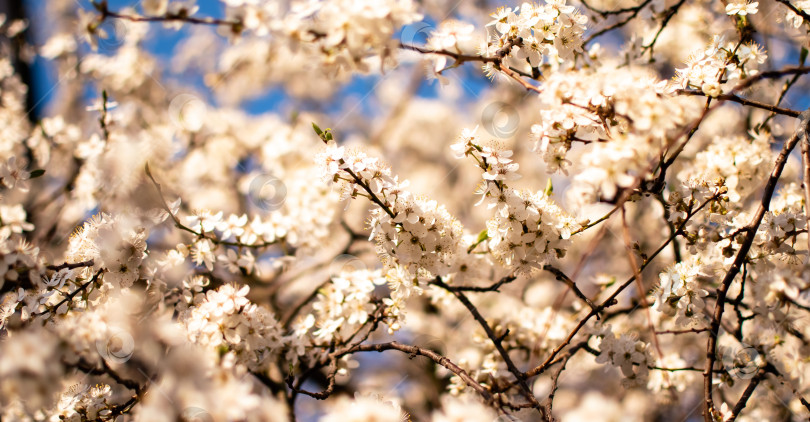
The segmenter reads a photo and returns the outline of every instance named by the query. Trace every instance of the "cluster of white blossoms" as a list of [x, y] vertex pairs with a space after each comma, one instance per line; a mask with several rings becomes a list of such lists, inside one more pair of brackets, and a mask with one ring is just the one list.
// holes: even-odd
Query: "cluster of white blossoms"
[[391, 401], [386, 401], [382, 396], [367, 394], [355, 394], [354, 398], [350, 398], [346, 396], [342, 396], [333, 403], [327, 414], [320, 419], [325, 422], [363, 422], [367, 421], [380, 422], [399, 422], [410, 419], [407, 412], [403, 411], [398, 403]]
[[378, 253], [389, 270], [398, 267], [406, 273], [405, 283], [409, 284], [416, 278], [425, 279], [449, 275], [455, 267], [457, 255], [464, 250], [462, 225], [448, 213], [445, 207], [432, 200], [413, 194], [406, 189], [409, 183], [392, 176], [389, 168], [381, 163], [379, 159], [371, 157], [360, 151], [349, 151], [330, 143], [317, 159], [321, 166], [324, 178], [338, 184], [342, 198], [364, 196], [377, 205], [371, 212], [369, 224], [372, 230], [369, 239], [375, 241]]
[[[475, 42], [477, 38], [474, 25], [454, 19], [449, 19], [441, 22], [436, 29], [430, 33], [425, 46], [429, 51], [458, 52], [474, 52], [478, 44]], [[448, 79], [441, 73], [448, 69], [448, 56], [444, 54], [435, 54], [430, 56], [429, 78], [435, 78], [445, 85], [449, 83]], [[404, 42], [409, 40], [402, 39]]]
[[[34, 247], [23, 239], [17, 238], [12, 240], [7, 240], [0, 242], [0, 273], [2, 277], [0, 281], [0, 287], [6, 286], [10, 287], [25, 282], [29, 282], [37, 289], [44, 292], [50, 287], [61, 287], [61, 283], [51, 280], [43, 279], [45, 272], [39, 256], [39, 249]], [[0, 329], [4, 326], [7, 319], [15, 312], [17, 305], [25, 299], [27, 295], [26, 291], [20, 288], [7, 288], [8, 292], [3, 295], [0, 301]], [[28, 304], [37, 307], [31, 302], [38, 302], [28, 295]]]
[[[770, 148], [771, 138], [767, 136], [755, 136], [750, 138], [719, 136], [714, 138], [704, 150], [697, 153], [693, 160], [694, 165], [679, 172], [678, 178], [683, 181], [678, 190], [670, 194], [671, 211], [670, 220], [678, 224], [688, 215], [687, 209], [717, 196], [720, 201], [713, 201], [709, 209], [711, 217], [704, 217], [690, 221], [687, 227], [692, 243], [700, 250], [703, 258], [718, 264], [730, 265], [737, 247], [739, 232], [750, 222], [750, 215], [742, 201], [759, 190], [769, 175], [775, 154]], [[796, 262], [800, 260], [794, 247], [796, 236], [806, 227], [806, 218], [803, 208], [804, 199], [799, 187], [793, 184], [780, 188], [757, 231], [752, 257], [760, 258], [774, 256], [782, 260]]]
[[762, 253], [758, 255], [765, 257], [772, 255], [783, 261], [791, 263], [791, 269], [797, 270], [803, 258], [804, 253], [796, 250], [796, 239], [798, 235], [807, 229], [807, 216], [804, 210], [804, 196], [800, 186], [794, 182], [783, 187], [774, 197], [770, 209], [764, 216], [762, 225], [757, 232], [757, 236], [754, 242], [757, 247], [761, 248]]
[[676, 227], [681, 227], [688, 234], [692, 232], [698, 236], [688, 238], [696, 241], [717, 228], [707, 224], [700, 224], [707, 219], [694, 219], [690, 218], [702, 205], [709, 204], [708, 211], [716, 216], [727, 214], [729, 201], [727, 194], [728, 190], [722, 178], [716, 178], [710, 181], [699, 176], [686, 178], [678, 190], [671, 191], [666, 201], [669, 208], [669, 216], [668, 221]]
[[5, 340], [0, 348], [0, 405], [4, 406], [0, 414], [4, 420], [25, 420], [26, 415], [30, 415], [50, 406], [50, 397], [58, 395], [62, 387], [59, 382], [53, 382], [62, 378], [64, 374], [64, 368], [59, 361], [59, 354], [56, 347], [58, 343], [54, 337], [40, 329], [31, 330], [17, 334], [13, 342]]
[[208, 291], [204, 300], [186, 311], [180, 318], [192, 342], [201, 345], [204, 349], [223, 357], [232, 354], [232, 361], [236, 364], [244, 365], [251, 370], [263, 369], [268, 360], [278, 355], [284, 344], [282, 329], [272, 312], [265, 308], [252, 303], [246, 297], [250, 286], [242, 286], [237, 290], [233, 284], [226, 284], [217, 289]]
[[[478, 259], [469, 257], [472, 238], [465, 235], [463, 226], [436, 201], [412, 194], [407, 188], [408, 181], [400, 182], [379, 159], [370, 157], [359, 151], [348, 151], [330, 141], [325, 151], [318, 155], [317, 160], [321, 167], [324, 178], [337, 184], [343, 198], [363, 196], [375, 204], [368, 221], [371, 232], [369, 239], [375, 242], [377, 255], [383, 264], [391, 295], [382, 301], [385, 306], [385, 319], [390, 331], [398, 330], [404, 317], [405, 301], [414, 293], [421, 294], [423, 290], [420, 285], [437, 277], [451, 276], [458, 281], [475, 279], [478, 271], [470, 268]], [[329, 323], [335, 325], [333, 332], [342, 321], [333, 320]]]
[[652, 308], [675, 319], [674, 321], [677, 326], [692, 328], [703, 328], [709, 320], [705, 310], [706, 303], [704, 298], [709, 295], [702, 277], [708, 276], [707, 271], [695, 255], [689, 259], [678, 263], [668, 268], [659, 275], [660, 283], [655, 292], [655, 302]]
[[328, 344], [336, 340], [348, 338], [367, 322], [373, 315], [375, 310], [373, 294], [376, 287], [387, 283], [380, 271], [357, 270], [350, 272], [344, 272], [331, 278], [330, 284], [319, 290], [317, 299], [312, 306], [314, 313], [307, 316], [315, 320], [308, 323], [318, 327], [313, 334], [314, 340], [320, 343]]
[[[42, 279], [45, 269], [40, 256], [40, 249], [29, 242], [25, 234], [37, 228], [29, 220], [24, 206], [16, 201], [9, 201], [9, 197], [15, 198], [28, 193], [31, 174], [27, 169], [27, 162], [13, 154], [4, 162], [0, 163], [0, 188], [3, 192], [0, 196], [0, 289], [5, 285], [11, 286], [29, 283], [45, 291]], [[7, 320], [14, 312], [18, 304], [25, 299], [26, 294], [23, 289], [7, 288], [7, 293], [0, 295], [0, 330], [5, 325]], [[13, 96], [2, 96], [13, 105]], [[0, 110], [0, 120], [6, 117]], [[14, 78], [7, 78], [3, 80], [11, 80]]]
[[472, 24], [452, 19], [441, 21], [435, 31], [432, 31], [426, 43], [426, 47], [431, 50], [458, 51], [464, 51], [468, 49], [471, 42], [474, 38], [473, 34], [476, 28]]
[[[577, 173], [573, 178], [573, 186], [567, 191], [568, 199], [577, 204], [591, 203], [601, 199], [613, 200], [619, 189], [631, 187], [638, 176], [644, 173], [668, 142], [667, 136], [687, 120], [693, 113], [690, 103], [667, 95], [665, 85], [644, 71], [623, 68], [609, 69], [601, 68], [598, 73], [588, 70], [556, 73], [548, 78], [540, 97], [543, 104], [540, 113], [540, 121], [531, 128], [535, 143], [534, 150], [545, 160], [547, 171], [568, 174], [568, 168], [573, 167]], [[584, 145], [583, 149], [571, 149], [576, 144]]]
[[517, 190], [507, 190], [498, 194], [496, 216], [487, 222], [488, 234], [490, 238], [488, 243], [493, 256], [509, 268], [514, 268], [515, 274], [528, 274], [537, 269], [542, 269], [544, 264], [554, 262], [565, 255], [571, 234], [578, 226], [574, 219], [566, 213], [542, 192], [533, 193]]
[[[785, 12], [785, 21], [790, 28], [795, 29], [801, 28], [803, 23], [805, 23], [805, 18], [799, 13], [810, 11], [810, 1], [806, 0], [795, 0], [790, 3], [795, 7], [795, 11], [791, 8], [786, 8]], [[804, 36], [807, 37], [807, 31], [805, 30]]]
[[753, 15], [758, 12], [758, 8], [759, 2], [752, 2], [749, 0], [734, 0], [727, 3], [725, 10], [728, 15], [738, 15], [742, 16]]
[[[7, 57], [3, 57], [0, 61], [0, 97], [3, 105], [0, 109], [0, 121], [2, 125], [0, 129], [0, 151], [2, 151], [2, 161], [6, 162], [6, 169], [10, 168], [9, 164], [18, 166], [22, 160], [16, 159], [16, 163], [11, 161], [11, 157], [21, 153], [21, 146], [25, 144], [26, 134], [30, 132], [29, 123], [26, 119], [22, 118], [26, 110], [25, 97], [27, 88], [15, 72], [12, 61]], [[13, 183], [14, 178], [6, 181], [4, 176], [3, 184], [7, 186]]]
[[109, 409], [111, 406], [110, 400], [112, 395], [111, 386], [104, 384], [89, 386], [80, 384], [76, 384], [61, 395], [57, 405], [58, 411], [51, 417], [60, 420], [72, 422], [79, 422], [84, 419], [95, 419], [108, 416], [111, 412]]
[[102, 213], [95, 216], [74, 232], [70, 239], [68, 251], [66, 255], [69, 262], [75, 263], [93, 261], [92, 267], [86, 267], [82, 270], [84, 276], [90, 276], [94, 270], [107, 269], [104, 278], [106, 287], [101, 292], [110, 288], [128, 288], [138, 279], [140, 272], [140, 266], [146, 254], [146, 239], [149, 233], [148, 229], [138, 219], [122, 215], [114, 216]]
[[17, 189], [22, 192], [27, 192], [29, 189], [29, 178], [31, 177], [31, 173], [26, 168], [26, 162], [17, 158], [16, 156], [12, 156], [4, 163], [0, 164], [0, 179], [7, 189]]
[[[235, 37], [243, 36], [243, 31], [258, 37], [269, 35], [281, 39], [293, 49], [305, 49], [311, 57], [320, 57], [322, 63], [332, 70], [369, 71], [374, 60], [387, 60], [397, 48], [397, 43], [391, 38], [401, 26], [423, 19], [412, 0], [363, 0], [359, 1], [345, 0], [296, 0], [284, 5], [280, 2], [260, 2], [237, 0], [224, 0], [226, 8], [226, 20], [232, 24], [223, 28], [223, 32]], [[165, 12], [165, 7], [152, 12]]]
[[[544, 5], [526, 2], [515, 8], [502, 7], [490, 16], [494, 19], [486, 25], [495, 29], [486, 47], [486, 55], [495, 56], [500, 52], [505, 59], [504, 64], [523, 70], [547, 67], [556, 70], [563, 61], [572, 60], [576, 54], [583, 52], [583, 35], [588, 18], [580, 13], [574, 6], [566, 5], [566, 0], [547, 0]], [[486, 68], [489, 72], [493, 71], [493, 65], [487, 63]]]
[[119, 296], [92, 309], [79, 312], [69, 312], [48, 322], [44, 327], [36, 322], [30, 323], [31, 328], [13, 333], [15, 340], [4, 342], [0, 348], [0, 388], [2, 408], [0, 415], [4, 420], [37, 421], [43, 420], [52, 421], [64, 420], [77, 421], [92, 419], [102, 420], [109, 419], [117, 403], [115, 396], [118, 392], [106, 383], [91, 384], [86, 382], [86, 376], [69, 369], [73, 364], [88, 371], [98, 367], [118, 368], [132, 357], [136, 350], [139, 352], [154, 346], [147, 341], [135, 343], [144, 339], [132, 323], [133, 305], [138, 301]]
[[159, 359], [163, 376], [154, 382], [154, 388], [163, 394], [147, 394], [142, 400], [142, 405], [135, 408], [133, 412], [133, 419], [138, 422], [168, 422], [180, 420], [208, 420], [219, 421], [240, 420], [250, 422], [280, 422], [288, 420], [286, 416], [288, 411], [284, 403], [261, 389], [248, 373], [233, 364], [233, 355], [226, 355], [224, 359], [214, 360], [215, 356], [183, 343], [179, 343]]
[[717, 97], [730, 90], [741, 80], [759, 74], [759, 66], [767, 60], [767, 55], [761, 47], [753, 42], [746, 43], [726, 42], [722, 36], [715, 36], [711, 43], [704, 49], [694, 52], [685, 62], [686, 67], [677, 69], [675, 82], [681, 89], [694, 88], [711, 97]]
[[322, 52], [326, 64], [356, 70], [367, 71], [370, 65], [365, 59], [371, 56], [379, 57], [384, 61], [397, 47], [397, 42], [391, 38], [401, 26], [423, 19], [412, 0], [326, 0], [324, 1], [303, 1], [293, 2], [290, 13], [283, 23], [283, 30], [291, 39], [311, 43], [318, 51]]
[[622, 385], [626, 387], [638, 386], [642, 387], [646, 386], [651, 368], [655, 362], [650, 344], [640, 340], [633, 333], [617, 335], [613, 332], [610, 325], [604, 325], [594, 334], [602, 339], [599, 345], [599, 354], [596, 358], [597, 363], [608, 363], [621, 369], [623, 376]]
[[456, 144], [451, 147], [458, 159], [470, 155], [483, 171], [483, 184], [478, 191], [482, 196], [479, 204], [484, 203], [495, 212], [493, 218], [487, 221], [488, 246], [493, 257], [516, 274], [530, 274], [533, 270], [542, 269], [544, 264], [552, 262], [564, 256], [572, 233], [580, 227], [574, 219], [558, 206], [542, 191], [533, 193], [508, 187], [505, 183], [520, 178], [517, 170], [520, 166], [511, 159], [512, 151], [502, 149], [498, 146], [482, 146], [476, 138], [475, 130], [465, 130]]
[[388, 255], [413, 275], [419, 275], [426, 278], [447, 275], [454, 269], [456, 256], [463, 248], [462, 240], [463, 228], [460, 223], [451, 216], [443, 206], [436, 201], [413, 195], [405, 191], [399, 191], [390, 209], [394, 213], [394, 217], [381, 209], [377, 209], [372, 212], [370, 224], [372, 228], [371, 236], [377, 243], [379, 255]]
[[[0, 309], [0, 328], [18, 310], [23, 321], [38, 317], [50, 317], [54, 313], [62, 315], [73, 309], [86, 309], [92, 302], [96, 302], [115, 291], [129, 288], [138, 280], [142, 271], [141, 265], [146, 254], [146, 239], [148, 231], [137, 219], [129, 217], [115, 218], [106, 214], [99, 214], [89, 220], [71, 236], [65, 256], [76, 266], [67, 265], [58, 267], [49, 273], [40, 261], [39, 250], [28, 244], [22, 239], [4, 242], [5, 252], [1, 251], [5, 262], [16, 267], [16, 271], [6, 273], [6, 281], [18, 286], [4, 295]], [[86, 291], [85, 295], [70, 294], [76, 289]]]

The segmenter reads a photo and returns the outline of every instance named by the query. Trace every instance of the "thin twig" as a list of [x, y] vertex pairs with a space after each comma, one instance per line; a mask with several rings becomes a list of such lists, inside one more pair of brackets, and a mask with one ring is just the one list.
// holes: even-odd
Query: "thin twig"
[[[503, 337], [497, 337], [489, 324], [474, 305], [470, 301], [463, 292], [458, 291], [448, 290], [465, 306], [479, 324], [484, 330], [487, 336], [493, 344], [506, 365], [508, 370], [513, 374], [521, 389], [529, 401], [538, 412], [543, 413], [543, 409], [537, 401], [527, 383], [525, 374], [519, 370], [502, 344]], [[445, 289], [449, 286], [442, 281], [439, 276], [432, 282], [436, 285]]]
[[[740, 97], [734, 94], [724, 94], [717, 96], [711, 98], [718, 100], [735, 102], [745, 106], [749, 106], [769, 111], [774, 114], [778, 114], [793, 117], [798, 117], [801, 112], [794, 110], [780, 107], [777, 105], [772, 105]], [[680, 95], [699, 96], [707, 96], [703, 91], [695, 90], [680, 89], [675, 92]]]
[[481, 287], [479, 286], [452, 286], [448, 285], [446, 289], [450, 291], [478, 292], [498, 292], [500, 287], [513, 281], [517, 278], [513, 275], [509, 275], [503, 277], [498, 281], [488, 286]]
[[[593, 310], [597, 310], [598, 307], [589, 299], [585, 295], [576, 285], [574, 281], [570, 278], [561, 270], [551, 265], [548, 264], [543, 266], [543, 270], [547, 271], [555, 275], [556, 279], [565, 283], [575, 294], [579, 299], [583, 301]], [[597, 313], [597, 319], [601, 318]]]
[[46, 268], [50, 270], [57, 271], [64, 269], [73, 269], [87, 267], [91, 267], [95, 265], [93, 259], [85, 261], [76, 263], [65, 263], [57, 265], [48, 265]]
[[764, 377], [766, 372], [764, 368], [760, 368], [750, 381], [745, 390], [736, 404], [733, 409], [730, 417], [723, 422], [734, 422], [744, 408], [758, 385]]

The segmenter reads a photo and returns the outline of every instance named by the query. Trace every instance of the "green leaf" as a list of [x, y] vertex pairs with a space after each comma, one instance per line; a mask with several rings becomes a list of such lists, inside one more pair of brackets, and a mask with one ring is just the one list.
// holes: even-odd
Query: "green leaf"
[[323, 132], [316, 123], [312, 122], [312, 126], [314, 130], [319, 137], [322, 137], [323, 133]]
[[313, 128], [316, 133], [323, 141], [327, 142], [333, 140], [333, 136], [331, 132], [331, 128], [327, 128], [326, 130], [322, 130], [317, 124], [313, 122], [312, 125]]
[[484, 240], [488, 239], [488, 231], [487, 229], [483, 229], [478, 235], [476, 242], [477, 243], [483, 242]]
[[476, 241], [468, 248], [467, 253], [472, 253], [473, 250], [480, 244], [489, 238], [487, 229], [484, 229], [479, 233]]
[[40, 177], [45, 174], [45, 170], [43, 169], [35, 169], [37, 170], [32, 170], [30, 173], [30, 179], [34, 179], [35, 178]]
[[549, 177], [547, 180], [547, 184], [544, 192], [546, 196], [551, 196], [553, 193], [553, 188], [552, 179]]
[[804, 47], [802, 47], [800, 54], [800, 63], [803, 65], [805, 62], [807, 58], [808, 54], [808, 49]]

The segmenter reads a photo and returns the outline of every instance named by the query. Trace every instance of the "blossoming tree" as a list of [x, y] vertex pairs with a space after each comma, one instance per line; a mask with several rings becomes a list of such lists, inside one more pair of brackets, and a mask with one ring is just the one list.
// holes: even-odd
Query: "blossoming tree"
[[[544, 0], [540, 3], [413, 0], [168, 0], [127, 2], [49, 0], [29, 3], [30, 20], [11, 10], [0, 21], [0, 421], [567, 421], [806, 420], [810, 414], [810, 274], [806, 209], [810, 194], [810, 119], [806, 60], [810, 46], [810, 0]], [[53, 85], [30, 75], [33, 61], [55, 73]], [[35, 86], [50, 99], [45, 113], [33, 114]]]

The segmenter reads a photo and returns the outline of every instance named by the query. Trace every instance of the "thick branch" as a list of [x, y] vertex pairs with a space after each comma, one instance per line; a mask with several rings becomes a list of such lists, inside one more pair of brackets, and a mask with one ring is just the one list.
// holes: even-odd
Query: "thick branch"
[[711, 422], [715, 411], [712, 395], [712, 369], [716, 356], [717, 340], [725, 305], [727, 291], [740, 270], [753, 244], [757, 230], [768, 209], [776, 186], [791, 152], [802, 137], [806, 137], [810, 120], [810, 108], [801, 114], [799, 125], [796, 132], [786, 141], [767, 182], [759, 205], [752, 220], [743, 230], [745, 237], [733, 262], [717, 290], [717, 297], [706, 350], [706, 364], [704, 370], [704, 422]]

